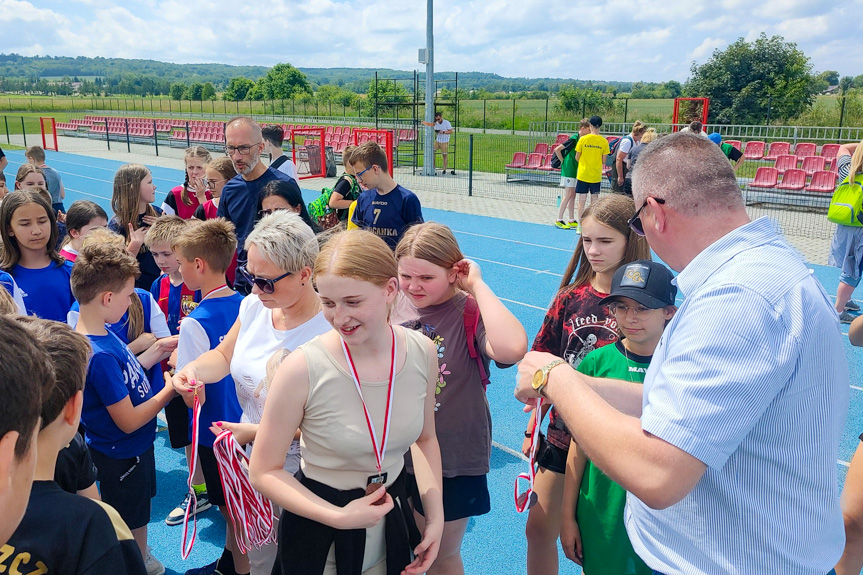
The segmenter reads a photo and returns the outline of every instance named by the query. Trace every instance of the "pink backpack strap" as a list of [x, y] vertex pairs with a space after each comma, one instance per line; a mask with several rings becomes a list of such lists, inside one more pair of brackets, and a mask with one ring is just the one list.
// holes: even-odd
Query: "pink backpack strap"
[[469, 354], [477, 363], [484, 390], [489, 385], [490, 380], [485, 368], [481, 355], [478, 351], [476, 338], [480, 316], [478, 304], [473, 296], [468, 295], [465, 304], [463, 319]]

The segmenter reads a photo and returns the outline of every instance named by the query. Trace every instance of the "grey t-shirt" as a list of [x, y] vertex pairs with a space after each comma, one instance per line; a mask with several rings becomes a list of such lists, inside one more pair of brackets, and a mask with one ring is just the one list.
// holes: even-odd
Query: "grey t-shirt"
[[54, 169], [44, 164], [40, 169], [41, 169], [45, 178], [49, 194], [50, 194], [52, 203], [58, 203], [62, 201], [60, 198], [61, 178], [58, 172]]
[[[405, 299], [400, 315], [406, 318], [417, 318], [401, 323], [406, 327], [420, 331], [433, 341], [438, 351], [439, 371], [435, 402], [435, 416], [436, 430], [441, 452], [443, 477], [484, 475], [489, 472], [491, 441], [491, 418], [488, 403], [476, 360], [470, 357], [464, 323], [464, 311], [467, 294], [460, 291], [456, 296], [444, 303], [418, 309]], [[480, 318], [476, 337], [478, 350], [482, 355], [487, 374], [490, 359], [483, 354], [487, 342], [484, 324]]]

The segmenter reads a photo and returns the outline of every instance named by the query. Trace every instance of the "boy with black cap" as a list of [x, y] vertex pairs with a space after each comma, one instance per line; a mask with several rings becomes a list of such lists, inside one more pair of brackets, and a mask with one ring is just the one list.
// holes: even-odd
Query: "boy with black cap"
[[[591, 575], [630, 573], [650, 575], [652, 571], [634, 552], [624, 525], [625, 490], [610, 479], [587, 459], [583, 450], [573, 441], [568, 454], [563, 504], [564, 509], [560, 540], [567, 557], [583, 566], [585, 572]], [[674, 315], [677, 289], [672, 282], [673, 276], [669, 269], [661, 263], [641, 260], [620, 267], [613, 277], [611, 294], [599, 303], [608, 306], [617, 323], [620, 340], [614, 344], [602, 347], [588, 354], [576, 369], [586, 375], [642, 383], [652, 356], [666, 324]]]

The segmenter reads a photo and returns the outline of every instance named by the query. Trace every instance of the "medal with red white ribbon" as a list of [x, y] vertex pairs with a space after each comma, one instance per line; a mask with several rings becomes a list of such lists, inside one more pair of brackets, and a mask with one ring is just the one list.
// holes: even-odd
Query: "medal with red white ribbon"
[[[391, 417], [391, 411], [394, 385], [396, 358], [396, 336], [391, 326], [392, 342], [392, 348], [387, 395], [387, 401], [384, 416], [384, 425], [380, 442], [378, 442], [376, 430], [364, 398], [359, 376], [348, 346], [343, 338], [341, 341], [346, 360], [350, 368], [353, 379], [363, 407], [366, 422], [372, 443], [378, 475], [369, 477], [366, 489], [366, 495], [370, 494], [383, 487], [387, 478], [387, 474], [383, 472], [383, 464], [387, 446]], [[380, 498], [375, 504], [380, 504], [384, 503], [384, 498]]]
[[537, 496], [533, 490], [536, 476], [536, 455], [539, 444], [539, 438], [540, 426], [542, 419], [542, 410], [543, 398], [537, 398], [536, 402], [534, 423], [531, 428], [531, 445], [529, 461], [529, 469], [527, 473], [521, 473], [516, 477], [514, 489], [515, 503], [517, 512], [522, 513], [532, 507], [537, 502]]
[[[193, 485], [193, 479], [198, 463], [199, 425], [201, 405], [196, 386], [194, 394], [194, 401], [192, 413], [192, 436], [191, 440], [192, 456], [189, 462], [189, 474], [187, 483], [189, 490], [189, 501], [184, 514], [183, 523], [183, 530], [181, 548], [181, 555], [184, 560], [187, 559], [191, 552], [195, 542], [197, 531], [197, 514], [193, 512], [197, 506], [197, 497]], [[193, 529], [190, 538], [189, 533], [189, 525], [190, 515], [193, 519]], [[194, 386], [196, 382], [192, 382]]]

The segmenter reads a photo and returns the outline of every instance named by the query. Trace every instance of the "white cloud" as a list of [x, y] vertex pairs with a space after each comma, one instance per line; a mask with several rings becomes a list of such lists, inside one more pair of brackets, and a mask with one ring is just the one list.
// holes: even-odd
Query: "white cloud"
[[[602, 80], [686, 80], [691, 61], [704, 62], [714, 50], [741, 36], [751, 40], [762, 32], [782, 35], [811, 57], [814, 69], [838, 69], [844, 75], [863, 74], [863, 65], [853, 49], [843, 49], [834, 42], [851, 43], [863, 33], [863, 0], [849, 0], [837, 6], [803, 0], [605, 0], [436, 0], [435, 57], [437, 70], [494, 72], [506, 76], [544, 76]], [[0, 0], [0, 34], [4, 39], [3, 51], [25, 54], [149, 58], [179, 63], [214, 62], [241, 65], [271, 65], [285, 60], [301, 67], [383, 67], [410, 70], [418, 68], [416, 51], [425, 44], [426, 3], [389, 0], [272, 0], [265, 6], [214, 0], [39, 0], [38, 5], [26, 0]]]

